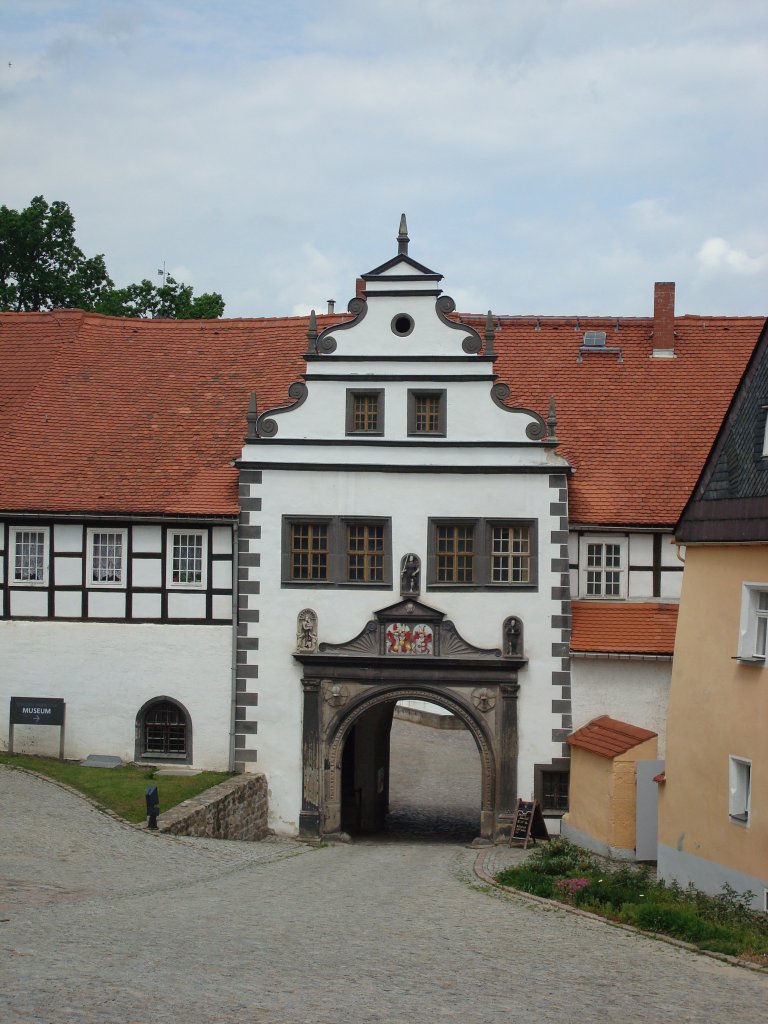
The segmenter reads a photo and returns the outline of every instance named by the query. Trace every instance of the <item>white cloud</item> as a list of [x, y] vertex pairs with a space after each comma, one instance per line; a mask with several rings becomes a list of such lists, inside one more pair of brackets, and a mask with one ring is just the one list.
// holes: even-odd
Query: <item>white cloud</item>
[[[331, 296], [344, 308], [357, 276], [393, 254], [399, 213], [407, 211], [414, 257], [446, 274], [445, 288], [460, 304], [497, 311], [647, 313], [653, 280], [678, 279], [678, 294], [718, 304], [721, 312], [766, 312], [765, 246], [748, 233], [768, 212], [762, 177], [766, 161], [764, 79], [766, 20], [762, 5], [746, 0], [734, 6], [663, 0], [476, 0], [392, 0], [262, 3], [234, 0], [215, 9], [202, 0], [118, 3], [29, 1], [12, 14], [4, 42], [15, 64], [7, 75], [0, 66], [0, 201], [18, 208], [38, 193], [71, 203], [82, 249], [105, 254], [112, 277], [122, 283], [153, 275], [159, 260], [194, 271], [195, 290], [222, 292], [230, 315], [267, 315], [322, 307]], [[728, 254], [703, 249], [701, 239], [728, 238]], [[723, 268], [699, 285], [708, 261]]]
[[735, 247], [722, 237], [711, 237], [704, 242], [697, 253], [697, 258], [701, 271], [707, 275], [716, 275], [724, 272], [739, 275], [751, 276], [765, 273], [768, 269], [768, 251], [753, 257], [743, 250]]

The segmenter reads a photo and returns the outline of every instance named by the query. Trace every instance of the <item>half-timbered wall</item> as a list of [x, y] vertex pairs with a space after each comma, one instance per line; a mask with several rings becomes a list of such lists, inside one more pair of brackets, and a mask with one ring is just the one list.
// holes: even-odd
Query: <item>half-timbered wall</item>
[[[184, 521], [169, 523], [139, 523], [126, 520], [84, 520], [80, 522], [18, 518], [0, 523], [0, 613], [3, 618], [32, 618], [140, 622], [203, 622], [212, 624], [232, 622], [233, 529], [231, 524], [215, 525]], [[200, 578], [185, 582], [174, 581], [174, 536], [200, 538]], [[120, 579], [94, 579], [93, 537], [120, 536]], [[28, 540], [42, 539], [42, 565], [34, 565], [34, 553], [30, 554]]]
[[[678, 601], [681, 589], [683, 565], [677, 556], [677, 550], [670, 532], [653, 531], [637, 532], [610, 529], [589, 528], [572, 530], [569, 535], [569, 563], [572, 598], [615, 600], [661, 600]], [[592, 571], [598, 574], [612, 571], [614, 565], [606, 566], [606, 549], [609, 545], [616, 554], [619, 562], [615, 569], [618, 574], [618, 593], [606, 593], [604, 580], [596, 579], [592, 584], [587, 575]]]
[[[0, 526], [0, 581], [2, 588], [0, 706], [7, 709], [10, 696], [62, 697], [66, 706], [65, 757], [82, 759], [91, 753], [114, 754], [127, 761], [166, 762], [223, 770], [230, 767], [233, 619], [233, 524], [185, 520], [153, 523], [111, 519], [77, 521], [22, 517], [5, 519]], [[58, 730], [17, 726], [13, 740], [16, 751], [58, 754]], [[7, 748], [8, 722], [5, 713], [0, 720], [0, 749]], [[154, 708], [158, 724], [149, 745], [147, 728]]]

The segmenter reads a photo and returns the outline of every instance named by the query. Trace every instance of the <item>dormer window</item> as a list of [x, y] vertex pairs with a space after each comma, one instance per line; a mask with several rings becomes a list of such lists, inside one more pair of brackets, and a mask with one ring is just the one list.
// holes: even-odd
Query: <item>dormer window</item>
[[346, 435], [364, 434], [375, 435], [382, 435], [384, 431], [384, 391], [379, 389], [354, 390], [348, 389], [346, 393]]
[[427, 391], [416, 390], [408, 392], [408, 435], [427, 435], [446, 436], [446, 390], [436, 391]]

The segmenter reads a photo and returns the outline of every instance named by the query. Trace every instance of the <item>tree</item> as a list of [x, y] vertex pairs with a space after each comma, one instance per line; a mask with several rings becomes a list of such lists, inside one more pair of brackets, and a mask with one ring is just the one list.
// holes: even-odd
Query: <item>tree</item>
[[167, 276], [162, 286], [155, 286], [148, 278], [124, 288], [112, 288], [104, 292], [94, 307], [95, 311], [109, 315], [148, 318], [195, 319], [213, 319], [222, 316], [225, 302], [219, 293], [204, 293], [194, 298], [192, 287], [175, 281], [171, 276]]
[[192, 288], [167, 276], [163, 285], [155, 286], [149, 279], [117, 289], [107, 272], [103, 254], [87, 259], [75, 242], [73, 215], [65, 202], [56, 201], [49, 205], [42, 196], [36, 196], [25, 210], [17, 211], [0, 206], [0, 311], [29, 311], [76, 307], [116, 316], [155, 317], [178, 319], [218, 318], [224, 313], [224, 302], [220, 293], [204, 293], [195, 297]]
[[74, 218], [67, 204], [58, 200], [49, 206], [42, 196], [36, 196], [25, 210], [19, 211], [0, 206], [0, 309], [16, 311], [47, 310], [57, 307], [78, 307], [91, 309], [103, 291], [112, 286], [102, 255], [87, 259], [74, 241]]

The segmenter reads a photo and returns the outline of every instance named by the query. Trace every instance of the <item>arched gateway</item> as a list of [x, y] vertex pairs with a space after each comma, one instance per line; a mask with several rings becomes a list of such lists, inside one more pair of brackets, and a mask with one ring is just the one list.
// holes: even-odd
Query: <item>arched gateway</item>
[[[517, 671], [526, 664], [521, 644], [504, 637], [500, 648], [482, 649], [467, 643], [443, 613], [415, 600], [405, 600], [378, 611], [357, 636], [345, 643], [303, 646], [293, 655], [303, 667], [303, 789], [300, 828], [303, 835], [333, 834], [341, 829], [345, 778], [354, 772], [364, 831], [381, 828], [387, 808], [389, 768], [389, 728], [394, 704], [401, 699], [419, 699], [436, 703], [457, 716], [473, 736], [480, 754], [482, 773], [481, 835], [491, 840], [509, 830], [517, 793]], [[354, 767], [344, 761], [354, 736], [360, 737]]]

